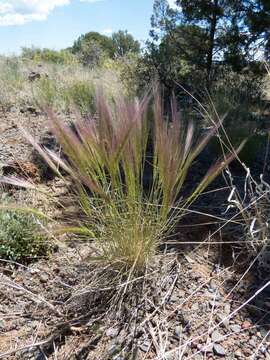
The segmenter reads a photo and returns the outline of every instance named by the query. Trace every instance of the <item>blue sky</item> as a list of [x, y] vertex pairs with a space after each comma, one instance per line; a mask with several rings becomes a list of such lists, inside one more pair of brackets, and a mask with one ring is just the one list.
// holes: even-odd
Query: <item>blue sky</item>
[[0, 53], [4, 54], [18, 53], [22, 46], [31, 46], [48, 47], [58, 49], [70, 46], [78, 36], [89, 31], [96, 31], [107, 34], [120, 29], [127, 30], [140, 40], [147, 39], [150, 28], [150, 19], [154, 0], [0, 0]]

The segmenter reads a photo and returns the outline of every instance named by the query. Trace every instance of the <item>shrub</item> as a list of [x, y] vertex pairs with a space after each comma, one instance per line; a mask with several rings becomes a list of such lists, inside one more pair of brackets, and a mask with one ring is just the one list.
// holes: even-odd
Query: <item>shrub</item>
[[34, 89], [34, 94], [36, 102], [39, 107], [44, 108], [48, 106], [55, 108], [55, 105], [57, 109], [58, 97], [58, 93], [57, 84], [55, 80], [49, 78], [43, 77], [41, 77], [36, 83], [33, 89]]
[[86, 115], [94, 112], [94, 86], [92, 82], [82, 81], [76, 81], [65, 89], [64, 90], [62, 95], [64, 100], [66, 104], [65, 107], [70, 110], [73, 106], [79, 110], [82, 115]]
[[78, 63], [76, 58], [72, 53], [67, 50], [62, 50], [58, 51], [44, 48], [45, 49], [35, 48], [36, 47], [29, 48], [23, 47], [22, 50], [22, 59], [34, 61], [36, 63], [43, 63], [43, 62], [56, 64], [69, 65]]
[[28, 215], [14, 211], [0, 210], [0, 257], [17, 261], [22, 261], [24, 262], [35, 259], [41, 256], [47, 255], [49, 251], [49, 247], [47, 243], [44, 234], [42, 233], [40, 224], [33, 215]]
[[[74, 124], [75, 131], [52, 115], [50, 117], [53, 131], [69, 160], [66, 162], [53, 152], [41, 148], [29, 137], [32, 143], [59, 176], [59, 165], [72, 177], [75, 185], [74, 199], [83, 214], [75, 220], [75, 225], [62, 231], [77, 233], [89, 240], [94, 240], [96, 247], [96, 260], [102, 260], [126, 270], [141, 271], [151, 260], [161, 240], [165, 238], [173, 228], [177, 220], [185, 214], [185, 210], [220, 172], [233, 157], [228, 157], [221, 162], [217, 162], [188, 196], [179, 201], [179, 196], [190, 166], [214, 133], [215, 128], [201, 138], [196, 138], [192, 124], [187, 125], [180, 122], [175, 100], [172, 101], [172, 111], [171, 122], [167, 121], [163, 111], [160, 95], [155, 94], [153, 106], [149, 96], [139, 101], [135, 100], [129, 101], [118, 94], [114, 102], [108, 101], [103, 92], [99, 90], [96, 95], [97, 116], [84, 120], [78, 119]], [[144, 181], [147, 173], [149, 180], [149, 187], [144, 187]]]
[[249, 169], [245, 167], [246, 172], [246, 176], [243, 188], [240, 188], [235, 185], [232, 175], [230, 177], [232, 189], [229, 199], [229, 207], [238, 211], [238, 217], [240, 225], [240, 229], [239, 233], [242, 241], [246, 246], [246, 248], [251, 254], [256, 255], [262, 251], [262, 250], [269, 249], [269, 241], [270, 233], [269, 226], [270, 204], [270, 184], [264, 180], [262, 174], [259, 180], [255, 180], [251, 174]]
[[20, 61], [16, 58], [4, 58], [4, 57], [0, 59], [0, 104], [4, 107], [9, 107], [13, 105], [16, 100], [18, 94], [22, 91], [24, 84], [24, 78], [22, 70], [22, 65]]
[[[241, 126], [245, 125], [248, 121], [255, 121], [260, 119], [260, 112], [264, 107], [262, 101], [263, 97], [262, 78], [251, 73], [236, 73], [225, 67], [220, 72], [211, 90], [211, 102], [214, 104], [215, 110], [218, 114], [222, 116], [226, 113], [226, 125], [234, 127], [237, 122]], [[211, 112], [212, 105], [210, 105], [209, 109]]]

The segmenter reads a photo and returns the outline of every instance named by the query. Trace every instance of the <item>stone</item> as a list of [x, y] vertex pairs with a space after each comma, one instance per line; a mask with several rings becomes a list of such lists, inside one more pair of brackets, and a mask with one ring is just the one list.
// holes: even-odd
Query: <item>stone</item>
[[234, 353], [234, 354], [236, 357], [241, 359], [243, 356], [243, 354], [241, 350], [239, 349], [237, 349]]
[[186, 294], [184, 290], [179, 290], [178, 293], [178, 297], [181, 298], [185, 298], [185, 296]]
[[210, 289], [214, 291], [217, 290], [217, 286], [216, 281], [212, 279], [210, 282], [209, 287], [210, 285]]
[[114, 343], [109, 347], [108, 351], [108, 355], [111, 356], [115, 355], [120, 352], [121, 349], [118, 343]]
[[39, 275], [40, 279], [40, 282], [43, 283], [47, 283], [49, 280], [49, 275], [45, 273], [43, 273]]
[[230, 304], [225, 304], [224, 309], [224, 313], [227, 315], [229, 315], [231, 311], [231, 307]]
[[241, 331], [241, 326], [236, 324], [232, 325], [231, 325], [230, 329], [235, 333], [240, 333]]
[[146, 341], [139, 346], [140, 350], [141, 350], [146, 353], [147, 352], [149, 351], [150, 346], [150, 342]]
[[215, 343], [217, 343], [223, 340], [223, 335], [217, 330], [213, 331], [213, 332], [211, 336], [212, 341]]
[[193, 305], [192, 303], [191, 310], [198, 311], [199, 309], [199, 304], [198, 303], [194, 303]]
[[115, 328], [110, 328], [106, 330], [106, 336], [113, 338], [117, 336], [119, 332], [119, 329]]
[[226, 355], [226, 351], [223, 346], [222, 346], [218, 344], [214, 344], [213, 347], [213, 352], [218, 356], [224, 356]]
[[33, 71], [31, 71], [28, 76], [28, 80], [32, 82], [41, 78], [41, 74], [37, 72]]
[[242, 324], [242, 329], [247, 329], [251, 327], [251, 323], [250, 322], [246, 320], [246, 322], [245, 320]]
[[180, 338], [182, 334], [182, 327], [180, 326], [176, 326], [175, 329], [175, 333], [174, 331], [176, 337]]

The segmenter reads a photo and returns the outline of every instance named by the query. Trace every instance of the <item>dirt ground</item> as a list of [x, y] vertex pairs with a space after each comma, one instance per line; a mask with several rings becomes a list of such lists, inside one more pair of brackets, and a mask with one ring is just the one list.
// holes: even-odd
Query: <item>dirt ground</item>
[[[270, 291], [269, 286], [262, 290], [268, 279], [259, 279], [256, 272], [256, 262], [238, 255], [229, 244], [221, 244], [222, 233], [212, 237], [213, 244], [204, 243], [215, 230], [207, 224], [194, 227], [180, 226], [176, 242], [169, 246], [162, 246], [154, 264], [148, 269], [144, 278], [139, 278], [128, 284], [115, 271], [93, 263], [89, 260], [92, 250], [90, 245], [73, 239], [67, 242], [61, 238], [57, 239], [57, 248], [49, 259], [42, 259], [26, 266], [0, 259], [0, 359], [61, 359], [116, 360], [185, 359], [270, 359]], [[60, 180], [44, 176], [44, 168], [40, 170], [33, 156], [33, 149], [21, 134], [20, 125], [38, 139], [48, 140], [46, 118], [43, 114], [21, 113], [17, 111], [0, 114], [0, 162], [2, 170], [29, 176], [55, 196], [62, 197], [66, 190]], [[51, 204], [29, 191], [11, 187], [4, 190], [16, 201], [33, 205], [47, 211]], [[59, 209], [50, 208], [53, 218], [59, 219]], [[199, 245], [185, 245], [184, 242], [199, 242]], [[17, 169], [13, 162], [19, 164]]]

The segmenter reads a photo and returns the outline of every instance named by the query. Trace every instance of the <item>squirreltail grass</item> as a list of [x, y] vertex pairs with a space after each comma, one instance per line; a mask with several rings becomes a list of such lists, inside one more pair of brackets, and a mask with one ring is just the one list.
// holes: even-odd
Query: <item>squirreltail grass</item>
[[[192, 123], [185, 124], [180, 118], [175, 98], [172, 98], [170, 116], [164, 112], [162, 99], [157, 89], [140, 100], [128, 100], [123, 96], [117, 94], [113, 102], [108, 100], [101, 89], [97, 89], [95, 97], [95, 115], [87, 119], [78, 119], [71, 127], [49, 111], [49, 116], [52, 129], [65, 154], [65, 159], [47, 149], [42, 148], [28, 135], [30, 141], [49, 164], [60, 176], [59, 167], [64, 169], [74, 181], [74, 199], [81, 211], [81, 215], [73, 222], [71, 227], [63, 229], [63, 231], [75, 233], [96, 245], [97, 254], [92, 258], [113, 264], [119, 268], [136, 272], [141, 271], [150, 263], [160, 243], [173, 228], [179, 218], [185, 215], [185, 211], [233, 158], [232, 154], [225, 157], [212, 166], [197, 186], [183, 199], [180, 194], [190, 168], [196, 158], [217, 130], [214, 126], [208, 133], [201, 136], [197, 134]], [[145, 186], [146, 175], [149, 185]]]

